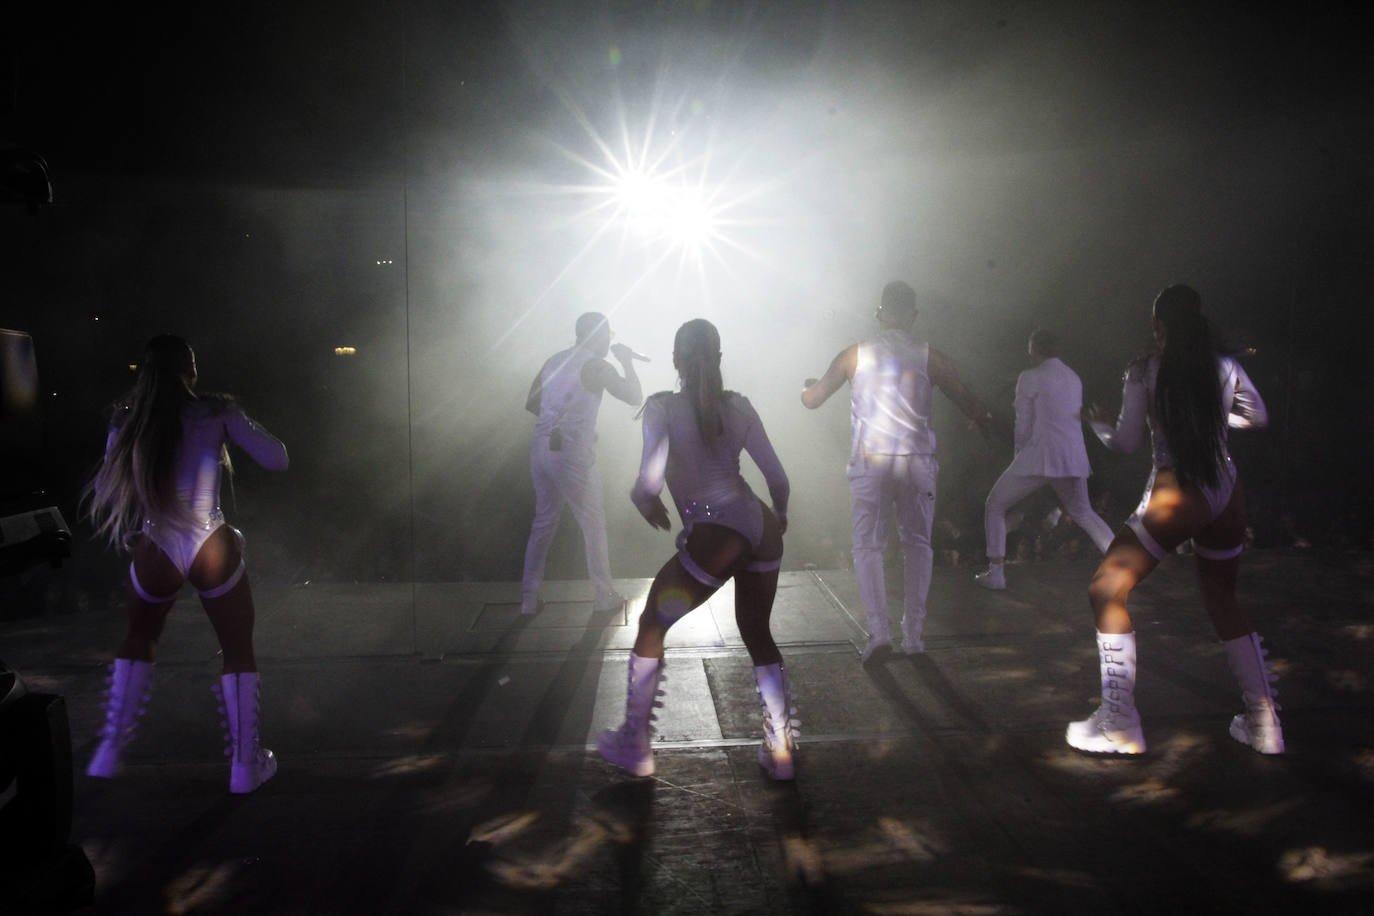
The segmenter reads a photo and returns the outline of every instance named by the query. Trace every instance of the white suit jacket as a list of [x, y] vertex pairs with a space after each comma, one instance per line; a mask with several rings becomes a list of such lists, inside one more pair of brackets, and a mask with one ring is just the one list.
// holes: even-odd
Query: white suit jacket
[[1038, 366], [1023, 371], [1018, 378], [1015, 400], [1015, 457], [1009, 470], [1027, 476], [1064, 477], [1088, 477], [1091, 471], [1083, 437], [1080, 415], [1082, 404], [1082, 384], [1076, 373], [1057, 358], [1048, 358]]

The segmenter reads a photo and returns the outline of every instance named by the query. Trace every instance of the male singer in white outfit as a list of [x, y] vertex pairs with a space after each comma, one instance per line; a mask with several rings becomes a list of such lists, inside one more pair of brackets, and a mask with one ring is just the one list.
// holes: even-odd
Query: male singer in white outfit
[[1018, 376], [1015, 398], [1014, 460], [993, 486], [985, 504], [985, 533], [989, 568], [975, 576], [975, 582], [989, 589], [1005, 589], [1006, 513], [1012, 506], [1046, 484], [1052, 486], [1063, 508], [1092, 540], [1100, 552], [1105, 553], [1113, 538], [1113, 531], [1092, 508], [1087, 485], [1090, 468], [1081, 427], [1082, 385], [1078, 375], [1057, 357], [1057, 338], [1050, 332], [1039, 328], [1030, 337], [1027, 351], [1033, 366]]
[[[603, 391], [634, 407], [642, 401], [641, 384], [632, 364], [635, 352], [622, 344], [610, 345], [612, 334], [605, 316], [591, 311], [577, 318], [575, 345], [549, 358], [533, 381], [525, 408], [537, 416], [530, 456], [536, 505], [524, 562], [521, 614], [537, 613], [546, 560], [565, 503], [570, 507], [583, 535], [588, 573], [595, 590], [594, 609], [601, 611], [618, 608], [625, 600], [614, 590], [611, 579], [601, 484], [595, 462], [596, 420]], [[604, 358], [610, 353], [622, 364], [623, 376]]]
[[880, 330], [874, 337], [841, 350], [820, 379], [808, 379], [802, 397], [803, 405], [814, 410], [847, 381], [851, 389], [852, 446], [847, 469], [851, 492], [854, 566], [861, 599], [866, 611], [869, 640], [862, 657], [865, 662], [892, 652], [883, 563], [888, 528], [895, 508], [904, 569], [903, 650], [910, 655], [925, 651], [922, 634], [933, 563], [931, 537], [936, 495], [935, 434], [930, 422], [932, 385], [939, 388], [974, 422], [984, 426], [992, 418], [979, 400], [964, 387], [951, 360], [911, 334], [917, 314], [915, 291], [905, 282], [895, 281], [885, 286], [877, 313]]

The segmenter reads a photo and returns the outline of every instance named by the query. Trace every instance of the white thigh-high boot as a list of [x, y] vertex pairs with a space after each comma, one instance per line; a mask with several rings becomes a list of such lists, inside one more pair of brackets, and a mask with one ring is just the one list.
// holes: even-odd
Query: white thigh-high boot
[[1136, 649], [1135, 634], [1105, 634], [1098, 631], [1097, 638], [1100, 666], [1102, 699], [1099, 708], [1086, 720], [1069, 723], [1065, 736], [1067, 743], [1080, 750], [1098, 753], [1140, 754], [1146, 749], [1140, 717], [1134, 703], [1134, 689], [1136, 677]]
[[277, 768], [277, 760], [271, 751], [261, 747], [259, 733], [260, 690], [258, 672], [242, 672], [222, 675], [220, 682], [212, 688], [221, 700], [220, 712], [224, 717], [228, 743], [225, 754], [231, 758], [230, 792], [234, 794], [250, 793], [273, 776]]
[[758, 753], [758, 761], [769, 777], [775, 780], [792, 780], [795, 774], [794, 752], [800, 724], [792, 699], [790, 681], [785, 666], [781, 662], [763, 666], [753, 668], [764, 716], [764, 737]]
[[1277, 678], [1269, 672], [1265, 659], [1267, 652], [1262, 648], [1262, 638], [1255, 632], [1245, 636], [1223, 641], [1230, 667], [1241, 687], [1246, 712], [1231, 719], [1230, 730], [1231, 736], [1262, 754], [1283, 754], [1285, 749], [1280, 722], [1277, 711], [1281, 708], [1275, 700], [1278, 692], [1270, 686]]
[[121, 769], [123, 752], [134, 736], [138, 722], [144, 712], [154, 684], [154, 664], [147, 662], [121, 658], [116, 658], [111, 665], [106, 694], [106, 719], [101, 734], [101, 741], [87, 769], [88, 776], [110, 779]]
[[629, 656], [625, 720], [617, 729], [604, 730], [598, 736], [596, 744], [599, 754], [607, 761], [637, 776], [653, 775], [654, 767], [651, 745], [653, 728], [651, 724], [656, 718], [654, 710], [664, 705], [657, 699], [664, 694], [658, 687], [664, 676], [664, 663], [662, 659], [640, 657], [632, 652]]

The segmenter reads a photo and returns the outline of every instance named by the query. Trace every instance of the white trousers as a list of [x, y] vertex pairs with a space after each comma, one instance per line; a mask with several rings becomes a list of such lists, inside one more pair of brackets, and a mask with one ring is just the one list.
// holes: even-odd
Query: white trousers
[[1101, 553], [1105, 553], [1113, 538], [1113, 531], [1093, 509], [1089, 498], [1086, 477], [1051, 477], [1016, 474], [1009, 467], [995, 483], [986, 500], [985, 507], [985, 530], [987, 555], [991, 558], [1006, 557], [1006, 514], [1011, 507], [1046, 484], [1053, 488], [1064, 510], [1091, 539]]
[[583, 535], [588, 573], [599, 602], [607, 602], [614, 593], [609, 566], [609, 554], [601, 484], [595, 462], [595, 455], [590, 450], [566, 447], [561, 451], [549, 451], [547, 437], [536, 437], [531, 450], [531, 473], [535, 494], [535, 514], [527, 544], [521, 590], [526, 594], [537, 594], [543, 582], [546, 559], [559, 525], [564, 504], [569, 507]]
[[933, 565], [931, 538], [935, 507], [938, 464], [933, 455], [872, 455], [852, 463], [848, 469], [851, 497], [854, 566], [861, 600], [864, 605], [871, 634], [887, 635], [889, 628], [883, 558], [889, 527], [895, 511], [904, 564], [904, 619], [916, 623], [923, 620]]

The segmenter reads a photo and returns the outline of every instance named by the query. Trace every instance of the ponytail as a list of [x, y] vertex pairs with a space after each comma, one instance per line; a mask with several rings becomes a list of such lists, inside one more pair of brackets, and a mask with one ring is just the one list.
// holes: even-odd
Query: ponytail
[[719, 335], [717, 329], [705, 319], [693, 319], [680, 327], [675, 338], [674, 349], [674, 363], [678, 371], [683, 392], [690, 397], [702, 441], [711, 446], [724, 432], [722, 413], [724, 393], [720, 364]]
[[1166, 328], [1165, 343], [1160, 356], [1155, 395], [1155, 407], [1175, 462], [1175, 471], [1181, 483], [1215, 486], [1226, 458], [1225, 425], [1217, 366], [1219, 351], [1215, 333], [1202, 313], [1200, 296], [1188, 286], [1176, 285], [1164, 289], [1155, 300], [1154, 315]]
[[177, 518], [185, 515], [175, 491], [175, 463], [182, 436], [181, 409], [196, 399], [182, 376], [192, 364], [192, 351], [184, 339], [165, 334], [152, 340], [148, 346], [133, 389], [115, 404], [112, 419], [112, 438], [102, 464], [84, 490], [84, 503], [98, 533], [118, 548], [126, 536], [136, 530], [148, 514]]

